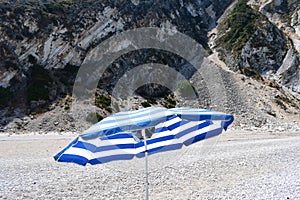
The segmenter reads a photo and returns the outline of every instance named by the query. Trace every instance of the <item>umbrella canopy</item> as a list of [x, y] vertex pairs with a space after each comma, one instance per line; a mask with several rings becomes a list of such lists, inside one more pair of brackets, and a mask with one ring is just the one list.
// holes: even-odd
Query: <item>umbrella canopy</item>
[[[134, 111], [122, 112], [114, 114], [104, 119], [91, 127], [76, 138], [64, 149], [54, 156], [54, 159], [61, 162], [73, 162], [81, 165], [92, 164], [99, 164], [109, 162], [115, 160], [126, 160], [131, 159], [135, 156], [142, 157], [146, 154], [151, 154], [159, 152], [180, 149], [183, 145], [187, 146], [199, 141], [219, 134], [229, 126], [233, 121], [233, 115], [206, 110], [189, 108], [178, 108], [168, 109], [160, 107], [151, 107]], [[141, 130], [143, 130], [143, 138], [140, 137]], [[153, 129], [148, 134], [145, 130]]]

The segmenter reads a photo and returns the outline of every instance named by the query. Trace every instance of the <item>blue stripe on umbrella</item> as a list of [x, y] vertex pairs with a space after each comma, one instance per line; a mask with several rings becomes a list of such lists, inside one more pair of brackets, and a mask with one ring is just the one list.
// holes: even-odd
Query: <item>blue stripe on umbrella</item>
[[[194, 137], [190, 138], [182, 143], [185, 144], [183, 145], [188, 146], [197, 142], [201, 140], [207, 139], [207, 138], [218, 135], [222, 132], [222, 128], [218, 128], [220, 129], [211, 130], [207, 132], [197, 135]], [[210, 137], [207, 137], [208, 136]]]
[[63, 154], [63, 155], [59, 157], [59, 162], [71, 162], [84, 166], [88, 163], [88, 159], [85, 157], [77, 155], [69, 154]]
[[133, 158], [135, 156], [132, 154], [122, 154], [120, 155], [114, 155], [98, 158], [95, 159], [91, 159], [88, 163], [92, 164], [93, 165], [97, 164], [101, 164], [116, 160], [129, 160]]
[[147, 145], [148, 145], [164, 141], [166, 141], [174, 139], [176, 137], [173, 135], [170, 135], [162, 137], [151, 139], [149, 139], [146, 141]]
[[185, 135], [190, 133], [191, 132], [196, 131], [200, 129], [204, 128], [212, 124], [212, 122], [209, 122], [207, 121], [202, 123], [189, 128], [182, 131], [177, 134], [176, 135], [177, 138], [183, 137]]

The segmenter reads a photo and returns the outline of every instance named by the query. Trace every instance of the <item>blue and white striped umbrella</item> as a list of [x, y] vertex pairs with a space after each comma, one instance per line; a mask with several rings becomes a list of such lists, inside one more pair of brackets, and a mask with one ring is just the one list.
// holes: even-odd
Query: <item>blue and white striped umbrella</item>
[[[80, 135], [65, 148], [54, 156], [55, 160], [61, 162], [71, 162], [83, 165], [89, 163], [93, 165], [109, 162], [115, 160], [127, 160], [135, 157], [142, 157], [146, 155], [164, 151], [179, 149], [184, 145], [186, 146], [207, 138], [218, 135], [230, 125], [233, 121], [233, 116], [229, 114], [221, 113], [208, 110], [195, 109], [191, 108], [178, 108], [168, 109], [161, 107], [151, 107], [134, 111], [122, 112], [114, 114], [104, 119], [91, 127]], [[144, 131], [153, 128], [152, 136], [147, 138]], [[142, 129], [144, 138], [139, 138], [139, 134]]]

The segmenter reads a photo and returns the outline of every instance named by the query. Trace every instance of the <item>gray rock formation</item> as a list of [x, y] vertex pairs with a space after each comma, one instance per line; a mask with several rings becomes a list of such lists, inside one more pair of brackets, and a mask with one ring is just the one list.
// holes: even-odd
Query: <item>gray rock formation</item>
[[[289, 3], [283, 1], [244, 0], [232, 5], [233, 0], [163, 1], [140, 1], [110, 0], [94, 1], [45, 0], [47, 1], [1, 1], [0, 6], [0, 82], [0, 130], [7, 131], [25, 130], [44, 131], [83, 130], [89, 124], [75, 120], [88, 118], [93, 122], [111, 113], [124, 109], [135, 109], [142, 105], [153, 105], [160, 104], [167, 107], [180, 106], [190, 106], [213, 109], [237, 114], [236, 126], [262, 127], [269, 122], [274, 124], [278, 118], [298, 121], [300, 84], [299, 70], [300, 34], [300, 15], [299, 4], [296, 0]], [[93, 104], [90, 110], [79, 110], [71, 114], [72, 104], [78, 100], [70, 98], [78, 70], [94, 55], [95, 49], [109, 39], [121, 33], [141, 27], [154, 27], [181, 32], [203, 46], [207, 55], [217, 51], [221, 61], [216, 57], [212, 59], [204, 59], [204, 64], [201, 69], [212, 74], [207, 76], [196, 70], [188, 60], [172, 52], [154, 49], [136, 49], [116, 58], [99, 78], [98, 90], [85, 92], [95, 92], [95, 98], [78, 103], [82, 108], [89, 104]], [[189, 82], [181, 83], [181, 88], [175, 91], [157, 84], [142, 85], [134, 96], [127, 99], [121, 99], [113, 95], [114, 89], [118, 86], [119, 80], [136, 67], [154, 62], [160, 65], [167, 66], [180, 73]], [[122, 43], [111, 44], [110, 48], [119, 51], [132, 44], [129, 40]], [[195, 93], [196, 100], [182, 95], [187, 88]], [[134, 78], [154, 80], [154, 76], [146, 76], [149, 71]], [[98, 74], [88, 74], [80, 80], [84, 83], [91, 77]], [[122, 87], [129, 88], [136, 80], [132, 80]], [[183, 80], [178, 77], [168, 81], [176, 83]], [[194, 52], [190, 47], [185, 47], [187, 52]], [[227, 94], [220, 93], [221, 89]], [[158, 35], [156, 39], [163, 39]], [[89, 113], [96, 114], [92, 117]], [[257, 117], [258, 112], [261, 116]]]

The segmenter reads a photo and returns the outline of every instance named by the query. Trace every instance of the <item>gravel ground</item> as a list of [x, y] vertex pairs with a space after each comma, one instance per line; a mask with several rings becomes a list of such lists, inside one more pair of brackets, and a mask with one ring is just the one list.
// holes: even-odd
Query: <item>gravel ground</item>
[[[267, 134], [261, 133], [234, 131], [229, 131], [218, 137], [203, 141], [182, 150], [162, 153], [150, 156], [149, 164], [150, 199], [300, 199], [300, 134], [294, 133]], [[145, 177], [143, 159], [108, 163], [104, 165], [88, 166], [84, 167], [69, 163], [58, 163], [53, 160], [52, 156], [69, 142], [72, 137], [68, 135], [45, 135], [7, 136], [1, 135], [0, 140], [0, 199], [144, 199], [145, 193], [144, 187]]]

